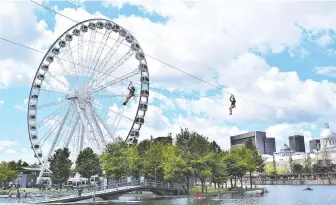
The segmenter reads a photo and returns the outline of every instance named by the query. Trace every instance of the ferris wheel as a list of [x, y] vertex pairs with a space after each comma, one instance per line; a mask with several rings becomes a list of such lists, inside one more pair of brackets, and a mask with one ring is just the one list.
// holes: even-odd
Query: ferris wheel
[[118, 137], [124, 138], [128, 144], [136, 144], [140, 135], [140, 129], [144, 122], [145, 115], [148, 108], [149, 86], [149, 74], [145, 55], [135, 37], [123, 27], [109, 20], [103, 19], [91, 19], [76, 24], [63, 33], [52, 45], [47, 51], [38, 68], [32, 84], [28, 101], [28, 112], [27, 116], [29, 137], [32, 149], [42, 169], [36, 183], [39, 183], [45, 170], [49, 171], [48, 162], [54, 151], [60, 148], [69, 148], [72, 160], [75, 160], [78, 153], [87, 147], [91, 147], [96, 153], [101, 153], [107, 143], [112, 142]]

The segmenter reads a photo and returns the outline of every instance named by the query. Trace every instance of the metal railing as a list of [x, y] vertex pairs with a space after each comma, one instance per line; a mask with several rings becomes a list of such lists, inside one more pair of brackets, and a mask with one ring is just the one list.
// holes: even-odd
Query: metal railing
[[34, 194], [29, 195], [29, 202], [35, 203], [38, 202], [51, 200], [56, 199], [63, 200], [75, 198], [94, 198], [98, 195], [105, 194], [111, 192], [111, 193], [124, 190], [136, 189], [147, 188], [152, 188], [169, 190], [173, 191], [178, 189], [183, 186], [180, 184], [171, 183], [152, 180], [145, 180], [141, 181], [137, 180], [130, 181], [119, 181], [106, 185], [99, 184], [101, 185], [82, 186], [77, 188], [73, 191], [67, 191], [63, 192], [59, 191], [51, 191], [41, 192]]

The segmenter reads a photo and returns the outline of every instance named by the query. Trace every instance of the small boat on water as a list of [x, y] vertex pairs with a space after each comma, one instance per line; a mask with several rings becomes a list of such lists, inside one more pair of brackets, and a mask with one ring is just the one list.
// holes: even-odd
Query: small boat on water
[[308, 187], [302, 190], [306, 191], [313, 191], [313, 189], [309, 187]]
[[200, 195], [198, 193], [195, 195], [195, 199], [206, 199], [207, 197]]

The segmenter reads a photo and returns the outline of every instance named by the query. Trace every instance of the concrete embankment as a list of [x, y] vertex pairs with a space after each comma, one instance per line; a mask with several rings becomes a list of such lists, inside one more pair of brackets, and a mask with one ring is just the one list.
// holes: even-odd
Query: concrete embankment
[[266, 181], [255, 181], [254, 184], [259, 185], [336, 185], [336, 179], [321, 179], [317, 180], [274, 180], [270, 181], [264, 180]]

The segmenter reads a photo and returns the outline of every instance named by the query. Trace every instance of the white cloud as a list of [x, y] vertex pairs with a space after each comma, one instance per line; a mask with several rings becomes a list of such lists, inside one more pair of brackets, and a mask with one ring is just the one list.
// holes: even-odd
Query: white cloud
[[325, 47], [331, 43], [332, 41], [331, 37], [329, 35], [325, 35], [320, 37], [316, 40], [318, 45], [322, 47]]
[[1, 106], [6, 102], [4, 100], [0, 100], [0, 106]]
[[329, 77], [336, 78], [336, 66], [325, 66], [323, 67], [316, 67], [314, 70], [317, 74]]
[[0, 140], [0, 150], [3, 150], [4, 148], [8, 148], [13, 146], [18, 144], [17, 143], [17, 142], [9, 140]]
[[14, 150], [12, 149], [9, 149], [5, 150], [5, 153], [8, 154], [14, 154], [18, 153]]
[[14, 105], [14, 109], [17, 109], [15, 110], [26, 112], [27, 110], [28, 103], [28, 99], [26, 99], [22, 102], [24, 103], [20, 105]]

